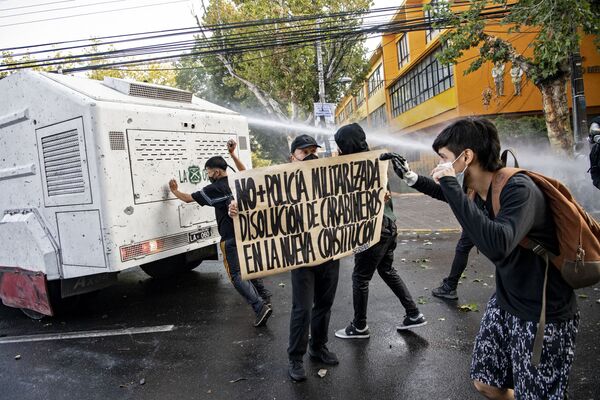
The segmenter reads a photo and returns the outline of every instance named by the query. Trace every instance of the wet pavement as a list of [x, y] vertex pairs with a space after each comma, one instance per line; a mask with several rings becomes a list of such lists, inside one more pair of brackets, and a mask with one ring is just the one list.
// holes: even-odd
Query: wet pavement
[[[368, 321], [372, 335], [368, 340], [345, 341], [334, 337], [333, 332], [347, 325], [352, 316], [351, 276], [352, 259], [342, 260], [338, 290], [331, 317], [329, 348], [339, 356], [340, 364], [332, 368], [304, 358], [309, 380], [295, 384], [287, 378], [287, 344], [291, 298], [290, 274], [281, 274], [265, 280], [273, 295], [274, 314], [265, 328], [253, 328], [253, 314], [227, 280], [221, 262], [205, 262], [193, 271], [170, 280], [151, 280], [139, 268], [120, 274], [119, 284], [84, 298], [75, 311], [65, 317], [32, 321], [17, 310], [0, 305], [0, 399], [341, 399], [479, 399], [468, 378], [472, 345], [484, 307], [494, 288], [493, 265], [474, 250], [460, 288], [458, 302], [446, 302], [431, 296], [430, 292], [448, 272], [458, 233], [444, 230], [450, 222], [441, 219], [439, 224], [428, 223], [432, 233], [411, 234], [409, 225], [399, 238], [395, 264], [429, 322], [426, 326], [401, 334], [394, 329], [405, 313], [400, 304], [377, 274], [373, 279], [370, 292]], [[594, 399], [600, 392], [600, 382], [595, 375], [600, 364], [596, 331], [600, 326], [600, 286], [577, 291], [582, 316], [569, 392], [573, 399]], [[9, 338], [28, 339], [24, 335], [123, 330], [130, 328], [146, 328], [150, 333], [10, 343], [1, 343]], [[475, 305], [480, 311], [465, 312], [458, 310], [459, 305]], [[446, 215], [442, 209], [430, 210], [431, 217]], [[408, 213], [411, 201], [399, 198]], [[316, 374], [321, 367], [328, 370], [322, 379]], [[403, 213], [397, 205], [396, 212], [401, 220]]]

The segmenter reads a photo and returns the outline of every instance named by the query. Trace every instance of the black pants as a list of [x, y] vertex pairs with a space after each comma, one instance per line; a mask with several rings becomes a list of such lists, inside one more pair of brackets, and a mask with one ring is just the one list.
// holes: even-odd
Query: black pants
[[224, 265], [230, 280], [237, 291], [247, 302], [253, 309], [256, 314], [260, 312], [264, 306], [265, 302], [256, 286], [256, 284], [251, 281], [246, 281], [242, 280], [236, 244], [235, 239], [228, 239], [220, 243], [221, 248], [224, 258]]
[[328, 342], [328, 331], [332, 304], [333, 304], [337, 287], [339, 274], [339, 260], [333, 260], [314, 267], [303, 267], [292, 270], [292, 284], [293, 302], [290, 321], [290, 329], [288, 355], [290, 360], [301, 360], [307, 350], [309, 331], [310, 326], [311, 340], [311, 347], [317, 349]]
[[272, 295], [272, 294], [264, 285], [264, 281], [260, 278], [256, 278], [258, 279], [254, 279], [250, 280], [251, 284], [255, 287], [260, 296], [265, 302], [269, 301]]
[[454, 290], [456, 290], [459, 280], [467, 266], [469, 254], [474, 245], [464, 231], [463, 231], [459, 240], [457, 243], [454, 257], [449, 276], [443, 280], [448, 286]]
[[418, 315], [419, 311], [407, 287], [393, 266], [394, 252], [396, 246], [397, 234], [395, 229], [384, 229], [379, 243], [355, 256], [355, 264], [352, 277], [353, 285], [353, 294], [354, 316], [353, 325], [362, 330], [367, 325], [367, 311], [369, 287], [369, 283], [376, 269], [388, 286], [398, 298], [406, 311], [407, 315], [412, 316]]

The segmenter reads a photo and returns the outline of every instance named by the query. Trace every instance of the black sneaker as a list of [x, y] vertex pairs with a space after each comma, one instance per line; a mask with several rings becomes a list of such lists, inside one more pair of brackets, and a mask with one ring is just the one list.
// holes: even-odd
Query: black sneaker
[[405, 330], [414, 328], [426, 325], [427, 323], [426, 319], [424, 318], [423, 314], [419, 313], [418, 315], [413, 317], [405, 316], [405, 317], [401, 325], [397, 327], [397, 330], [402, 331], [400, 330]]
[[266, 297], [262, 297], [264, 303], [268, 306], [272, 308], [271, 300], [271, 296], [264, 296]]
[[370, 337], [370, 332], [368, 326], [361, 330], [355, 327], [352, 322], [345, 328], [339, 330], [335, 332], [335, 336], [339, 338], [346, 339], [365, 339]]
[[265, 304], [264, 304], [260, 311], [256, 316], [254, 326], [257, 327], [265, 325], [268, 319], [271, 315], [272, 311], [271, 307]]
[[436, 297], [441, 298], [452, 300], [457, 300], [458, 298], [456, 289], [453, 289], [444, 282], [441, 286], [432, 290], [432, 295]]
[[303, 362], [300, 360], [289, 360], [288, 370], [288, 374], [290, 378], [294, 381], [299, 382], [306, 380], [306, 374], [303, 366]]
[[313, 358], [325, 364], [330, 365], [336, 365], [340, 363], [337, 357], [333, 352], [329, 351], [327, 347], [324, 345], [317, 349], [313, 349], [310, 345], [308, 351], [311, 358]]

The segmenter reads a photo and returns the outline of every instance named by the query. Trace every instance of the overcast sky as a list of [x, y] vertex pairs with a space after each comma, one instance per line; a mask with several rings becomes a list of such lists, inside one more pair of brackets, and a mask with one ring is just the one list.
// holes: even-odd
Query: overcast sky
[[[196, 26], [192, 15], [194, 11], [201, 13], [201, 0], [31, 0], [0, 0], [0, 49], [78, 39], [179, 28]], [[393, 5], [390, 1], [376, 0], [374, 7], [383, 7]], [[368, 40], [367, 46], [372, 50], [379, 44], [379, 38]], [[184, 40], [181, 35], [177, 40]]]

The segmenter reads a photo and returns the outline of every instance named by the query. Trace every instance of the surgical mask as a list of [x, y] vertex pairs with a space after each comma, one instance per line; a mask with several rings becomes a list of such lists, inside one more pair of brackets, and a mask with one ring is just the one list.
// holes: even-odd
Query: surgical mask
[[[468, 166], [469, 165], [466, 165], [463, 171], [456, 174], [456, 178], [461, 188], [464, 188], [465, 171], [467, 170]], [[449, 168], [452, 167], [457, 160], [461, 158], [464, 153], [464, 150], [454, 161], [450, 162], [442, 163], [438, 164], [438, 168], [439, 167]]]
[[305, 157], [304, 157], [302, 161], [306, 161], [318, 159], [318, 156], [316, 154], [312, 153], [310, 154]]
[[468, 167], [468, 164], [463, 171], [457, 174], [456, 173], [456, 178], [461, 188], [464, 189], [464, 186], [465, 172]]

